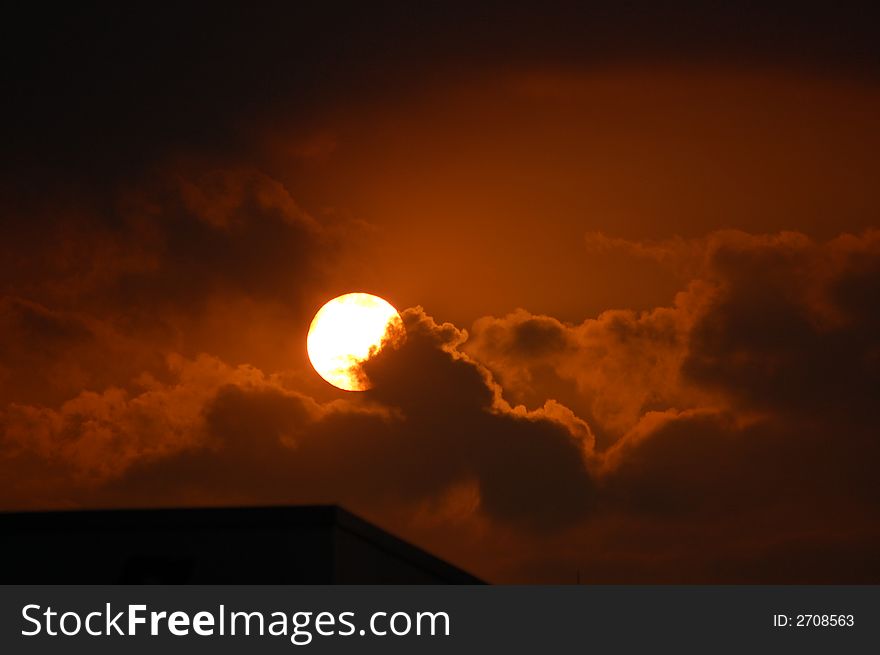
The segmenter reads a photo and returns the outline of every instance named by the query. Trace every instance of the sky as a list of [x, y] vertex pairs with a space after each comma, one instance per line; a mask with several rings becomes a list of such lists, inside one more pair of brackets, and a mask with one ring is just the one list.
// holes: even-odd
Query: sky
[[[880, 580], [880, 495], [876, 409], [880, 384], [880, 158], [880, 39], [867, 2], [810, 7], [761, 3], [304, 3], [222, 8], [209, 4], [70, 7], [36, 14], [17, 7], [4, 19], [0, 189], [0, 509], [336, 503], [493, 583], [868, 583]], [[325, 383], [308, 363], [305, 346], [310, 318], [327, 299], [353, 290], [378, 294], [401, 311], [408, 339], [364, 365], [374, 387], [365, 393], [342, 392]]]

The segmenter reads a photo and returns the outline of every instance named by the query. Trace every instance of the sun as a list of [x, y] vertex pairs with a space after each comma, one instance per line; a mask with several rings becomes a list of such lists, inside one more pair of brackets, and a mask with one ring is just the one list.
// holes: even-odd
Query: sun
[[330, 300], [319, 309], [311, 323], [307, 339], [307, 351], [313, 367], [324, 380], [341, 389], [349, 391], [365, 391], [372, 386], [360, 367], [362, 363], [381, 349], [395, 333], [402, 334], [403, 327], [402, 320], [396, 309], [384, 299], [368, 293], [349, 293]]

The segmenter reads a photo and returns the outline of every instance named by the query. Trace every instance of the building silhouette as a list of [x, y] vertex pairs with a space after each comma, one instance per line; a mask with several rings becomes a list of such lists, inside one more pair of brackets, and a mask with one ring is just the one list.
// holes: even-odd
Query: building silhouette
[[0, 559], [0, 584], [130, 584], [149, 583], [172, 584], [483, 584], [479, 579], [403, 541], [337, 506], [291, 506], [283, 507], [61, 511], [0, 514], [0, 538], [4, 557]]

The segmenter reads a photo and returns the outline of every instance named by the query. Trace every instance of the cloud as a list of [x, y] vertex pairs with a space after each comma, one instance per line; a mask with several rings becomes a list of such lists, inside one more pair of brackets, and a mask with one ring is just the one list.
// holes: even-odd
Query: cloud
[[241, 295], [260, 300], [284, 298], [289, 302], [296, 302], [302, 286], [297, 283], [305, 276], [317, 276], [322, 256], [328, 255], [333, 245], [328, 230], [294, 201], [287, 189], [276, 180], [256, 170], [186, 162], [172, 165], [137, 188], [121, 194], [118, 211], [130, 227], [118, 236], [125, 241], [137, 241], [136, 229], [153, 234], [152, 255], [156, 265], [140, 271], [125, 271], [107, 280], [107, 284], [97, 291], [133, 311], [142, 306], [176, 313], [198, 311], [206, 301], [218, 295]]
[[[744, 553], [771, 550], [773, 558], [815, 563], [818, 542], [829, 552], [862, 552], [858, 544], [879, 543], [874, 525], [880, 489], [870, 464], [880, 453], [876, 435], [876, 389], [880, 388], [876, 304], [869, 300], [880, 282], [880, 243], [876, 230], [819, 243], [801, 234], [756, 235], [727, 231], [698, 239], [627, 245], [631, 256], [650, 256], [694, 272], [671, 306], [643, 312], [612, 310], [576, 325], [519, 310], [505, 317], [479, 319], [463, 349], [490, 369], [510, 398], [535, 405], [551, 394], [585, 417], [597, 436], [597, 505], [590, 526], [579, 538], [623, 539], [622, 547], [640, 552], [636, 539], [651, 534], [675, 574], [643, 573], [652, 580], [788, 580], [835, 579], [832, 573], [784, 567], [778, 572], [743, 562]], [[853, 581], [878, 569], [870, 560], [856, 554], [859, 565], [839, 574]], [[586, 547], [583, 555], [571, 554], [572, 568], [608, 555]], [[668, 539], [677, 531], [687, 532], [694, 546], [675, 545]], [[737, 577], [735, 561], [741, 561], [742, 573]], [[597, 579], [614, 580], [600, 571]]]
[[707, 277], [715, 288], [708, 305], [691, 327], [688, 355], [682, 369], [691, 382], [723, 391], [743, 407], [791, 414], [805, 420], [820, 419], [857, 429], [872, 417], [880, 375], [877, 337], [880, 318], [871, 295], [880, 285], [880, 232], [870, 230], [861, 237], [845, 236], [820, 245], [794, 233], [773, 237], [744, 237], [712, 243], [709, 256]]
[[[552, 405], [533, 412], [517, 412], [496, 402], [495, 391], [484, 369], [455, 350], [461, 334], [449, 324], [438, 325], [418, 308], [403, 313], [408, 339], [399, 349], [387, 349], [369, 365], [368, 374], [376, 387], [357, 399], [319, 404], [303, 396], [275, 387], [244, 389], [237, 385], [221, 387], [205, 408], [205, 450], [138, 468], [134, 475], [152, 481], [181, 479], [204, 498], [223, 499], [225, 489], [232, 489], [233, 497], [267, 501], [281, 497], [343, 502], [356, 507], [371, 503], [415, 506], [443, 494], [450, 486], [471, 481], [478, 485], [481, 511], [497, 520], [536, 529], [548, 529], [576, 521], [586, 513], [592, 501], [593, 485], [588, 469], [589, 433], [585, 425]], [[179, 471], [179, 467], [194, 467], [195, 475]], [[142, 491], [147, 498], [154, 498], [147, 488]], [[168, 467], [177, 472], [167, 476]]]
[[486, 370], [456, 349], [464, 335], [449, 324], [438, 325], [419, 308], [403, 312], [408, 340], [398, 349], [387, 348], [368, 365], [376, 389], [359, 399], [319, 403], [251, 367], [230, 367], [207, 355], [191, 361], [175, 356], [168, 361], [175, 380], [165, 384], [145, 375], [135, 395], [114, 387], [101, 393], [85, 392], [54, 409], [14, 404], [3, 414], [7, 443], [68, 464], [72, 478], [108, 486], [91, 485], [92, 502], [150, 504], [192, 502], [275, 502], [307, 498], [358, 505], [367, 502], [415, 505], [441, 495], [453, 485], [472, 481], [479, 489], [479, 510], [498, 521], [540, 531], [570, 524], [585, 516], [593, 501], [594, 487], [588, 465], [592, 444], [589, 428], [569, 411], [553, 402], [533, 411], [508, 406]]
[[7, 292], [49, 303], [74, 306], [81, 311], [104, 309], [111, 303], [115, 312], [137, 313], [145, 305], [154, 313], [196, 311], [217, 294], [239, 294], [258, 299], [283, 299], [295, 302], [302, 277], [320, 278], [322, 263], [332, 255], [346, 226], [335, 220], [318, 221], [295, 201], [288, 190], [277, 180], [257, 170], [217, 161], [178, 158], [97, 197], [74, 189], [50, 208], [29, 209], [29, 213], [55, 238], [48, 240], [33, 239], [24, 226], [15, 224], [3, 246], [3, 254], [11, 267]]
[[100, 389], [123, 382], [145, 370], [153, 369], [162, 364], [162, 356], [149, 350], [129, 335], [122, 334], [107, 320], [82, 312], [51, 309], [45, 305], [15, 296], [0, 296], [0, 397], [5, 402], [57, 404], [69, 399], [85, 388]]
[[[6, 403], [0, 415], [3, 433], [0, 463], [9, 487], [4, 506], [87, 506], [339, 502], [498, 580], [558, 579], [564, 570], [582, 569], [602, 581], [769, 581], [782, 579], [757, 564], [763, 556], [815, 565], [816, 546], [855, 557], [852, 568], [828, 568], [823, 576], [805, 568], [787, 570], [785, 580], [833, 579], [834, 571], [853, 582], [875, 570], [863, 546], [880, 541], [873, 526], [880, 494], [870, 463], [880, 454], [873, 429], [878, 369], [876, 291], [880, 274], [880, 238], [871, 231], [818, 243], [801, 234], [755, 235], [727, 232], [631, 249], [632, 256], [665, 247], [664, 266], [686, 262], [692, 274], [671, 305], [647, 311], [610, 310], [576, 325], [520, 309], [505, 317], [481, 317], [470, 332], [433, 319], [417, 306], [402, 313], [408, 337], [363, 365], [375, 388], [361, 394], [317, 394], [297, 372], [230, 363], [215, 354], [188, 355], [175, 352], [168, 341], [133, 339], [102, 318], [50, 309], [31, 301], [9, 297], [3, 302], [4, 333], [30, 339], [28, 360], [9, 359], [3, 374], [14, 381], [27, 366], [40, 371], [62, 370], [66, 360], [83, 362], [83, 353], [163, 353], [162, 363], [133, 359], [125, 367], [86, 367], [85, 380], [95, 387], [54, 402], [23, 398]], [[239, 201], [225, 200], [200, 219], [210, 230], [234, 229]], [[283, 221], [308, 221], [281, 202]], [[502, 561], [490, 555], [506, 543], [516, 553]]]
[[550, 383], [565, 394], [567, 403], [585, 411], [597, 428], [618, 437], [633, 427], [647, 411], [722, 405], [747, 411], [767, 411], [838, 418], [868, 409], [878, 377], [876, 329], [879, 318], [871, 298], [880, 279], [880, 238], [875, 230], [817, 243], [802, 234], [755, 235], [725, 230], [700, 239], [644, 243], [616, 239], [608, 241], [633, 256], [648, 256], [694, 272], [671, 306], [646, 311], [610, 310], [574, 326], [521, 310], [502, 318], [488, 317], [477, 321], [465, 349], [491, 369], [508, 391], [520, 398], [537, 399]]
[[[365, 224], [342, 217], [320, 215], [320, 220], [304, 209], [280, 182], [253, 168], [231, 166], [219, 161], [180, 158], [97, 198], [72, 191], [62, 199], [53, 196], [54, 208], [30, 209], [29, 215], [51, 239], [29, 233], [28, 220], [17, 221], [0, 245], [0, 272], [5, 280], [0, 299], [0, 343], [4, 354], [0, 368], [0, 386], [7, 384], [3, 400], [57, 404], [84, 389], [99, 391], [110, 386], [124, 386], [141, 372], [163, 376], [165, 356], [175, 352], [191, 359], [206, 351], [229, 362], [254, 364], [272, 371], [304, 365], [301, 354], [290, 345], [334, 284], [334, 264], [349, 241], [358, 241]], [[79, 329], [78, 335], [63, 336], [61, 322], [66, 330]]]
[[676, 306], [640, 313], [627, 310], [612, 310], [578, 325], [565, 324], [552, 317], [532, 315], [522, 309], [502, 318], [486, 317], [475, 322], [472, 335], [464, 349], [491, 370], [512, 401], [534, 406], [551, 397], [564, 403], [585, 418], [596, 432], [600, 448], [604, 448], [634, 427], [647, 409], [665, 409], [681, 405], [691, 393], [679, 381], [681, 364], [686, 356], [688, 326], [691, 316], [690, 298], [680, 298]]

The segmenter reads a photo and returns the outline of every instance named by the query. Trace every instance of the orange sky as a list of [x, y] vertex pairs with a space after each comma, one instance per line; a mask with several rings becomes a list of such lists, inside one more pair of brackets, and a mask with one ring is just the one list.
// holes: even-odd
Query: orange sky
[[[880, 574], [874, 407], [880, 374], [878, 354], [880, 93], [875, 36], [858, 16], [801, 14], [787, 22], [759, 14], [599, 11], [571, 5], [538, 14], [489, 4], [484, 13], [455, 8], [419, 12], [307, 9], [283, 22], [270, 8], [252, 15], [131, 15], [16, 17], [26, 39], [16, 44], [4, 130], [11, 154], [0, 171], [4, 233], [0, 252], [0, 508], [25, 508], [336, 502], [494, 582], [610, 582], [875, 582]], [[374, 390], [351, 395], [328, 386], [307, 364], [304, 337], [313, 314], [328, 298], [350, 291], [375, 292], [406, 312], [407, 346], [371, 362]]]

